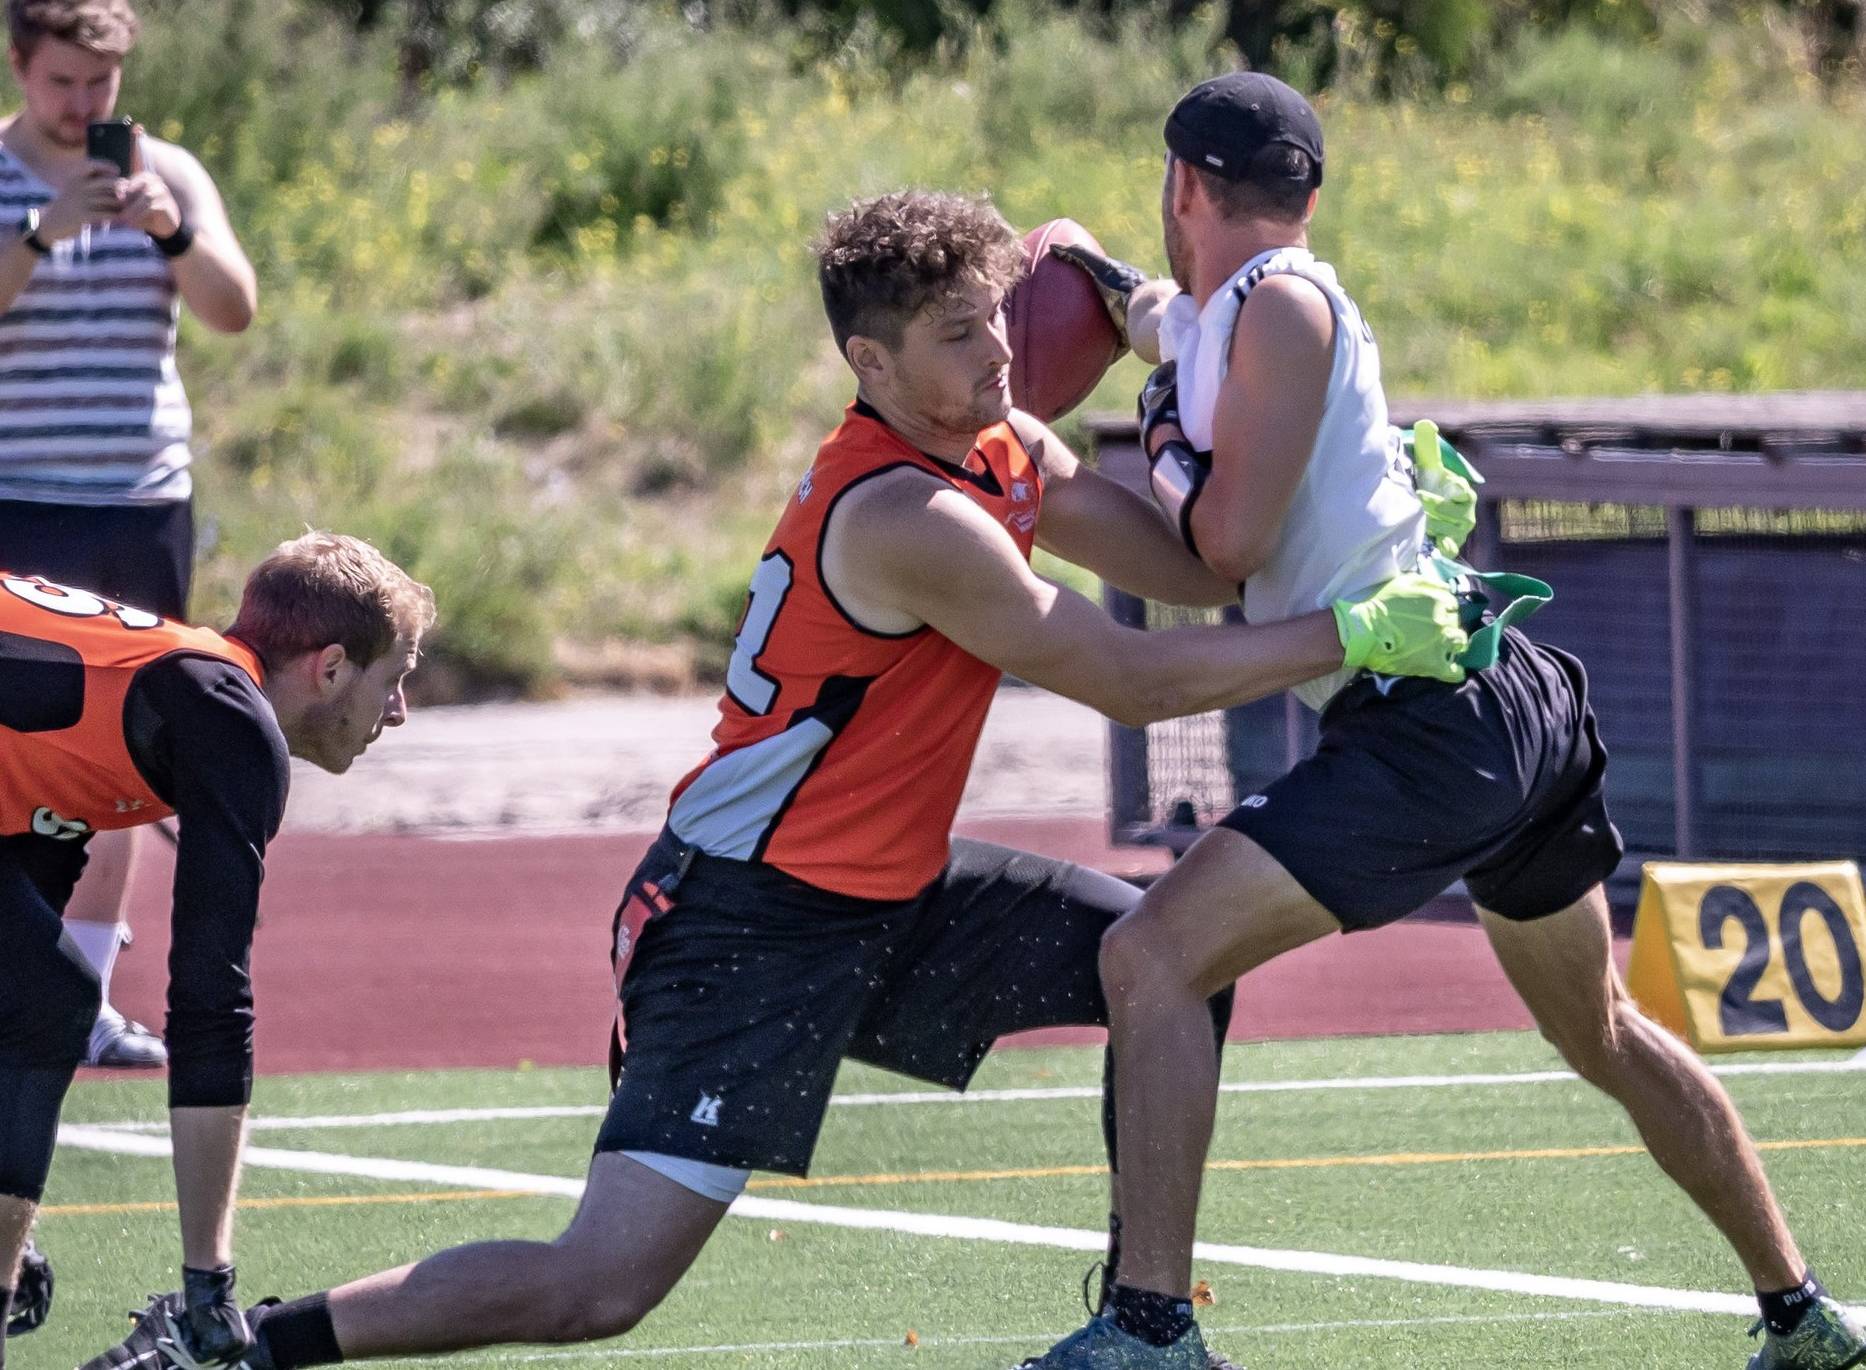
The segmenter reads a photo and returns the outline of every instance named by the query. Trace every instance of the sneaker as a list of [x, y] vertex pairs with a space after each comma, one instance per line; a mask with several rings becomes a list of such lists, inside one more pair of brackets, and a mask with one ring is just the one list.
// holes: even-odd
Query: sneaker
[[[179, 1328], [185, 1313], [184, 1296], [180, 1291], [150, 1296], [150, 1302], [143, 1311], [128, 1313], [134, 1324], [126, 1339], [83, 1364], [79, 1370], [206, 1370], [256, 1370], [255, 1362], [250, 1358], [228, 1367], [223, 1362], [197, 1360], [189, 1351]], [[278, 1298], [266, 1298], [247, 1311], [249, 1325], [255, 1325], [257, 1312], [279, 1304]]]
[[107, 1007], [101, 1011], [91, 1033], [84, 1065], [117, 1069], [159, 1069], [168, 1063], [168, 1054], [160, 1036], [142, 1024], [125, 1018], [114, 1009]]
[[182, 1339], [179, 1324], [186, 1311], [181, 1292], [152, 1295], [146, 1308], [140, 1312], [131, 1311], [132, 1329], [122, 1341], [84, 1363], [80, 1370], [123, 1370], [129, 1366], [141, 1370], [208, 1370], [189, 1354]]
[[1097, 1316], [1081, 1329], [1062, 1340], [1042, 1356], [1020, 1363], [1026, 1370], [1209, 1370], [1213, 1363], [1196, 1324], [1178, 1340], [1167, 1347], [1155, 1347], [1119, 1329], [1111, 1316]]
[[1866, 1367], [1866, 1322], [1831, 1298], [1822, 1298], [1810, 1307], [1792, 1333], [1780, 1337], [1759, 1321], [1751, 1329], [1751, 1336], [1764, 1332], [1763, 1347], [1749, 1360], [1749, 1370], [1849, 1370], [1853, 1367]]
[[49, 1316], [53, 1297], [55, 1280], [50, 1262], [38, 1249], [30, 1234], [22, 1252], [20, 1273], [14, 1292], [10, 1316], [4, 1329], [4, 1337], [9, 1338], [23, 1336], [43, 1326]]
[[[1106, 1262], [1098, 1259], [1090, 1265], [1084, 1275], [1082, 1285], [1083, 1303], [1091, 1318], [1099, 1318], [1105, 1306], [1110, 1283]], [[1207, 1370], [1242, 1370], [1218, 1351], [1207, 1348]], [[1020, 1367], [1038, 1365], [1038, 1358], [1030, 1358], [1021, 1363]], [[1092, 1295], [1091, 1290], [1100, 1291]]]

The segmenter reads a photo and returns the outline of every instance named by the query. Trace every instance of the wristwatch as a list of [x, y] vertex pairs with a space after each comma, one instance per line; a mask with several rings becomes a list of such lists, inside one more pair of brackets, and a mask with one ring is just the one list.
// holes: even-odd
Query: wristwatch
[[41, 219], [41, 213], [39, 207], [32, 207], [27, 210], [17, 226], [19, 239], [33, 252], [41, 256], [50, 255], [52, 248], [38, 236]]

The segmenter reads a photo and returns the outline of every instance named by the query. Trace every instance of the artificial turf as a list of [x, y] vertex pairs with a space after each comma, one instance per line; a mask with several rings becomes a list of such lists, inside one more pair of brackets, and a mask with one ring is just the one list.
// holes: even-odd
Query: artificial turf
[[[1741, 1291], [1742, 1273], [1714, 1233], [1644, 1155], [1619, 1111], [1578, 1081], [1234, 1093], [1223, 1095], [1200, 1232], [1210, 1242], [1616, 1281], [1675, 1289]], [[647, 1360], [682, 1367], [1009, 1366], [1078, 1322], [1083, 1253], [765, 1219], [731, 1218], [670, 1300], [630, 1337], [595, 1349], [477, 1352], [461, 1364], [584, 1367]], [[1365, 1276], [1320, 1276], [1209, 1262], [1198, 1269], [1217, 1299], [1201, 1316], [1214, 1342], [1247, 1367], [1736, 1367], [1749, 1353], [1740, 1316], [1665, 1312]], [[762, 1198], [1096, 1230], [1106, 1214], [1097, 1103], [1090, 1097], [976, 1103], [839, 1106], [830, 1111], [809, 1189], [761, 1177], [752, 1192]], [[549, 1237], [570, 1214], [566, 1197], [463, 1197], [463, 1186], [248, 1168], [238, 1243], [246, 1293], [301, 1293], [475, 1237]], [[55, 1165], [40, 1236], [60, 1275], [53, 1325], [8, 1347], [11, 1365], [65, 1369], [119, 1335], [121, 1310], [179, 1281], [168, 1161], [64, 1148]], [[1833, 1290], [1866, 1301], [1866, 1070], [1858, 1073], [1733, 1075], [1726, 1082], [1757, 1137], [1799, 1237]], [[256, 1117], [368, 1115], [417, 1109], [600, 1105], [605, 1083], [599, 1070], [272, 1077], [258, 1086]], [[253, 1137], [263, 1147], [578, 1176], [588, 1156], [594, 1116], [270, 1130]], [[1560, 1065], [1532, 1034], [1291, 1042], [1230, 1049], [1224, 1075], [1231, 1083], [1544, 1071]], [[977, 1089], [1080, 1088], [1098, 1082], [1099, 1052], [1061, 1049], [1002, 1053], [986, 1065]], [[161, 1120], [158, 1083], [81, 1083], [66, 1106], [67, 1123]], [[863, 1068], [846, 1070], [841, 1093], [920, 1088]]]

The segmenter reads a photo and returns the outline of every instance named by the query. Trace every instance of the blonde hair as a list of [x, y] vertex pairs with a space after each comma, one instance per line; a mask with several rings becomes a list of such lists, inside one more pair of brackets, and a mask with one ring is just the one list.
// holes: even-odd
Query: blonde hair
[[129, 53], [139, 36], [140, 22], [129, 0], [7, 0], [7, 23], [11, 42], [24, 60], [30, 60], [40, 42], [47, 37], [68, 42], [97, 55], [121, 59]]
[[248, 576], [237, 617], [226, 633], [251, 645], [269, 666], [336, 643], [361, 667], [367, 667], [401, 639], [416, 641], [433, 625], [436, 615], [433, 593], [363, 540], [334, 533], [311, 531], [278, 547]]

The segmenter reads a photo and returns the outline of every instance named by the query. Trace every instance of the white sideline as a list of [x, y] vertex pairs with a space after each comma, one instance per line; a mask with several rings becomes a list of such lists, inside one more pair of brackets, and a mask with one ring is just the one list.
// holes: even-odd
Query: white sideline
[[[252, 1131], [288, 1131], [602, 1116], [602, 1104], [413, 1110], [371, 1114], [256, 1117], [248, 1123]], [[1569, 1071], [1363, 1077], [1232, 1082], [1220, 1085], [1221, 1094], [1245, 1094], [1520, 1086], [1578, 1082], [1578, 1077]], [[1100, 1086], [979, 1090], [961, 1094], [948, 1091], [901, 1091], [833, 1095], [831, 1106], [955, 1105], [1100, 1099]], [[1714, 1074], [1731, 1077], [1866, 1073], [1866, 1052], [1847, 1060], [1736, 1063], [1711, 1067]], [[125, 1133], [167, 1134], [167, 1122], [123, 1121], [87, 1125]]]
[[[1652, 1309], [1754, 1316], [1754, 1296], [1661, 1288], [1612, 1282], [1344, 1255], [1200, 1242], [1194, 1256], [1209, 1262], [1305, 1274], [1386, 1279], [1419, 1284]], [[1106, 1232], [957, 1216], [859, 1208], [742, 1195], [732, 1206], [733, 1215], [752, 1219], [1096, 1253], [1105, 1249]], [[582, 1193], [582, 1180], [479, 1167], [460, 1166], [249, 1146], [244, 1162], [251, 1167], [573, 1197]], [[172, 1153], [168, 1140], [79, 1125], [61, 1126], [58, 1145], [124, 1155], [164, 1158]]]

